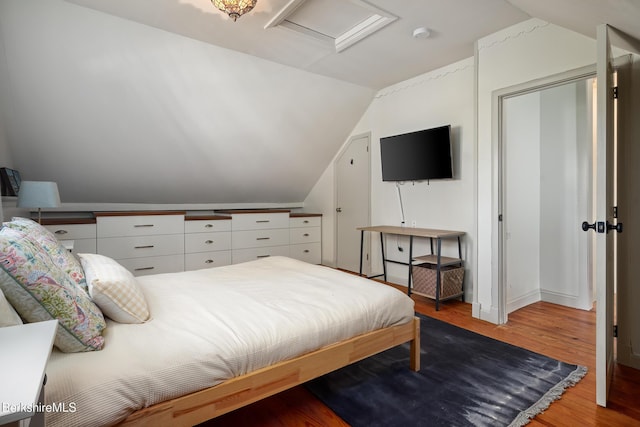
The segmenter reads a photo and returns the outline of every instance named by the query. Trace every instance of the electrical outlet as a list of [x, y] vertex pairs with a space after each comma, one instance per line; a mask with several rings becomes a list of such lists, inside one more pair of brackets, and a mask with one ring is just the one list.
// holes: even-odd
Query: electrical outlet
[[417, 221], [416, 220], [412, 220], [411, 225], [414, 229], [417, 225]]
[[403, 247], [399, 246], [398, 245], [398, 250], [399, 252], [403, 252], [404, 251]]

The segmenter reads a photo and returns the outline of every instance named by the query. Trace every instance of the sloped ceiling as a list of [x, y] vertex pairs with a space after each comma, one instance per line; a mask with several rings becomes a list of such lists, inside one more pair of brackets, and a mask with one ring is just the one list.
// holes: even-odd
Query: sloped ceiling
[[606, 23], [635, 38], [640, 40], [640, 1], [636, 0], [507, 0], [513, 5], [532, 16], [596, 39], [596, 25]]
[[373, 89], [314, 74], [177, 35], [61, 1], [3, 0], [0, 4], [0, 28], [4, 48], [2, 78], [8, 80], [9, 105], [4, 123], [15, 168], [20, 171], [24, 180], [57, 180], [63, 202], [155, 203], [283, 203], [303, 201], [373, 97]]

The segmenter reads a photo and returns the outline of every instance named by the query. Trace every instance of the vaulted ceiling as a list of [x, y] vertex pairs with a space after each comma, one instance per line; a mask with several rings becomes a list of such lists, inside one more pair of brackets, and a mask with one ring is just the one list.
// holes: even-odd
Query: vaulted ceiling
[[[596, 25], [603, 20], [640, 38], [640, 8], [635, 0], [258, 0], [256, 8], [235, 22], [214, 8], [209, 0], [1, 0], [0, 5], [0, 131], [7, 146], [0, 153], [10, 152], [10, 165], [21, 171], [24, 179], [58, 181], [63, 202], [161, 203], [289, 203], [302, 201], [343, 144], [378, 89], [471, 56], [475, 40], [533, 16], [538, 17], [593, 37]], [[411, 33], [418, 27], [428, 28], [430, 38], [414, 38]], [[372, 22], [371, 34], [360, 38], [361, 22]]]
[[[67, 0], [73, 3], [216, 45], [242, 52], [308, 71], [364, 86], [378, 89], [471, 56], [475, 40], [531, 17], [504, 0], [321, 0], [258, 0], [255, 9], [234, 22], [215, 8], [209, 0]], [[309, 34], [325, 33], [330, 38], [335, 38], [371, 15], [388, 15], [397, 19], [359, 42], [338, 53], [333, 45]], [[292, 26], [269, 25], [282, 10], [297, 7], [288, 18], [310, 32], [293, 31]], [[427, 27], [431, 33], [428, 39], [414, 39], [411, 34], [418, 27]]]

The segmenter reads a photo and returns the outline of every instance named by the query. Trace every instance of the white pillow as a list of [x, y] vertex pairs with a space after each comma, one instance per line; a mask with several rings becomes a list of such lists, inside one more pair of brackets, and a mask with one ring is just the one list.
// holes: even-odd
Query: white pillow
[[147, 303], [141, 290], [133, 274], [111, 258], [96, 254], [78, 254], [83, 268], [90, 295], [94, 302], [106, 316], [119, 323], [142, 323], [150, 319], [150, 315]]
[[2, 291], [0, 289], [0, 327], [14, 326], [23, 324], [22, 320], [13, 307], [6, 299]]

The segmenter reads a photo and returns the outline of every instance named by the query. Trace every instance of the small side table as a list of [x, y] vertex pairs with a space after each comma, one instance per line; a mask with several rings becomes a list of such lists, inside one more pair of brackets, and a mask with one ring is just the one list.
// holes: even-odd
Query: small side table
[[15, 326], [0, 328], [0, 340], [2, 347], [0, 354], [0, 425], [19, 426], [21, 420], [31, 418], [30, 426], [44, 426], [44, 414], [41, 408], [44, 404], [44, 390], [45, 370], [52, 348], [56, 332], [58, 320], [46, 321]]
[[59, 241], [62, 245], [68, 252], [73, 253], [74, 247], [74, 240], [61, 240]]

